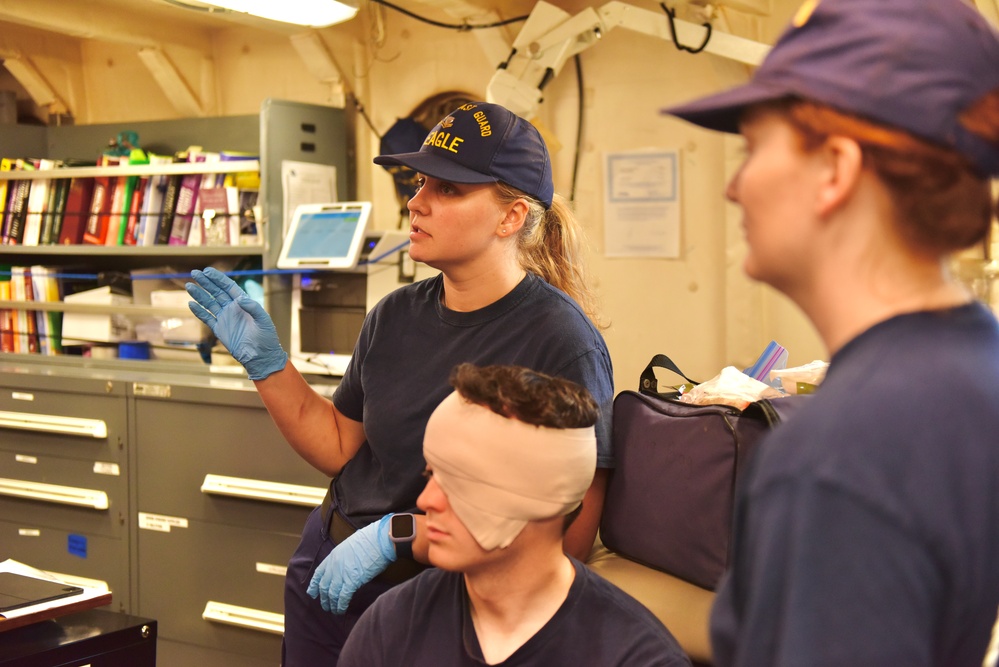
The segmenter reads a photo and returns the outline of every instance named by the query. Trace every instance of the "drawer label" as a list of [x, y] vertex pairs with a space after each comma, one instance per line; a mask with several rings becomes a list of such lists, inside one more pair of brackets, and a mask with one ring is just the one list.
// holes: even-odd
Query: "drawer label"
[[152, 514], [140, 512], [138, 515], [138, 524], [140, 529], [151, 530], [162, 532], [170, 532], [172, 527], [185, 528], [189, 527], [187, 518], [173, 517], [164, 515]]
[[18, 392], [16, 391], [11, 394], [13, 400], [29, 401], [34, 401], [35, 399], [34, 395], [30, 393], [24, 392]]
[[19, 528], [18, 531], [18, 535], [24, 537], [40, 537], [41, 533], [40, 529], [30, 528]]
[[20, 463], [33, 464], [37, 464], [39, 460], [35, 456], [19, 454], [15, 454], [15, 461]]
[[258, 562], [254, 565], [256, 566], [256, 571], [260, 573], [277, 575], [284, 577], [287, 572], [287, 567], [281, 565]]
[[110, 462], [95, 461], [93, 468], [93, 472], [97, 474], [115, 476], [120, 476], [120, 468], [118, 464]]
[[69, 534], [67, 540], [67, 552], [72, 555], [82, 558], [87, 558], [88, 554], [88, 540], [86, 536], [77, 534]]
[[139, 382], [133, 383], [133, 391], [136, 396], [145, 396], [161, 398], [170, 398], [171, 394], [171, 386], [169, 385]]

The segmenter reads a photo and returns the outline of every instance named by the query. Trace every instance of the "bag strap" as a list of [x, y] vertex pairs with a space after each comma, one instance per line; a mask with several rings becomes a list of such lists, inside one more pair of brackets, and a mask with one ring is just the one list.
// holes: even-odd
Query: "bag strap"
[[681, 392], [675, 387], [666, 385], [662, 388], [666, 391], [661, 391], [654, 370], [660, 368], [671, 371], [681, 377], [692, 385], [700, 384], [685, 375], [679, 368], [668, 356], [661, 354], [656, 354], [642, 372], [640, 376], [639, 393], [655, 396], [675, 396]]

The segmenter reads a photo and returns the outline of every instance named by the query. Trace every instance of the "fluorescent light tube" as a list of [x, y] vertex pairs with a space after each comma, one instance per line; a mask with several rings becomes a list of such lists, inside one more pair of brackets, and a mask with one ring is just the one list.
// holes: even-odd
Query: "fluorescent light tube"
[[278, 2], [271, 0], [199, 0], [204, 4], [216, 6], [235, 12], [244, 13], [270, 20], [314, 27], [324, 27], [352, 19], [358, 11], [356, 1], [320, 0], [282, 0]]

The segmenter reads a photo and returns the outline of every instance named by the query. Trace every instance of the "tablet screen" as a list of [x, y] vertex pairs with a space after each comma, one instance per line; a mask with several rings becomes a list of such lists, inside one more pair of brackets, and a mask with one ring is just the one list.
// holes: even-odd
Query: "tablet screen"
[[79, 587], [9, 572], [0, 572], [0, 613], [20, 608], [82, 593], [83, 589]]
[[349, 202], [339, 204], [299, 206], [296, 210], [278, 262], [278, 268], [353, 268], [357, 264], [365, 234], [371, 203], [363, 202]]

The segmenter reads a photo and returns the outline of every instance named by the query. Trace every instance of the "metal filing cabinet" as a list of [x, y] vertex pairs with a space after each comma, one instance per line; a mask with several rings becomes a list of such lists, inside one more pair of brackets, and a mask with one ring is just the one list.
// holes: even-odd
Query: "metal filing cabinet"
[[2, 558], [11, 558], [58, 574], [67, 579], [95, 580], [106, 584], [113, 593], [113, 609], [130, 610], [128, 521], [130, 514], [129, 505], [126, 383], [109, 379], [19, 373], [6, 366], [0, 369], [0, 549]]
[[200, 665], [275, 665], [279, 663], [283, 615], [284, 571], [309, 513], [321, 501], [328, 479], [301, 459], [284, 440], [249, 382], [219, 380], [211, 387], [145, 381], [132, 386], [135, 432], [138, 445], [136, 473], [137, 503], [138, 612], [159, 621], [159, 660], [164, 667], [195, 661]]

